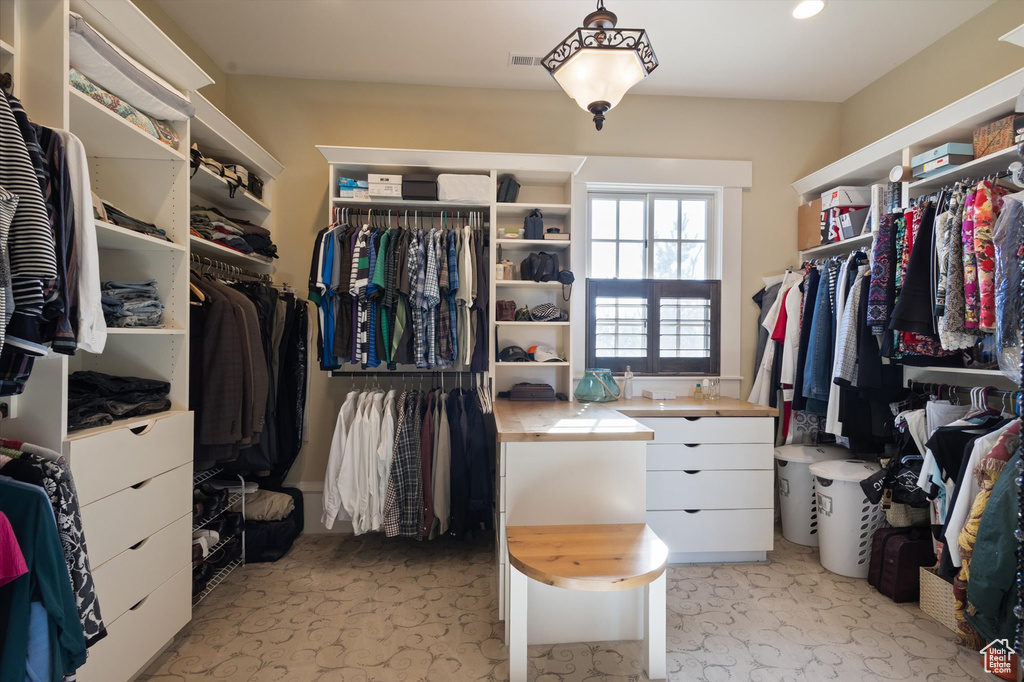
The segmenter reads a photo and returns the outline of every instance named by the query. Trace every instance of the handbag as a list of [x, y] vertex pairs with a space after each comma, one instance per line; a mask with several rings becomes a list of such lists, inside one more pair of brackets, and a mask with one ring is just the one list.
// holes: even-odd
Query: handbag
[[523, 260], [520, 267], [521, 279], [539, 282], [545, 282], [556, 281], [560, 271], [558, 257], [556, 254], [550, 254], [543, 252], [531, 253], [527, 258]]
[[544, 234], [543, 217], [540, 209], [533, 209], [529, 215], [524, 220], [524, 238], [528, 240], [544, 240]]
[[516, 307], [515, 301], [505, 300], [497, 300], [496, 317], [497, 321], [514, 321], [515, 317]]

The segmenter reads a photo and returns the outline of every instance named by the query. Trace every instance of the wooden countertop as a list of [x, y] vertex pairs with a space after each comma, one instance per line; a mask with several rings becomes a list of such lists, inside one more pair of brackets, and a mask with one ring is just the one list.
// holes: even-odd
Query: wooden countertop
[[777, 417], [777, 409], [730, 398], [708, 401], [683, 398], [668, 400], [651, 400], [642, 397], [608, 403], [553, 402], [517, 402], [501, 399], [494, 401], [494, 412], [499, 442], [625, 441], [639, 441], [654, 440], [653, 430], [636, 421], [633, 417]]

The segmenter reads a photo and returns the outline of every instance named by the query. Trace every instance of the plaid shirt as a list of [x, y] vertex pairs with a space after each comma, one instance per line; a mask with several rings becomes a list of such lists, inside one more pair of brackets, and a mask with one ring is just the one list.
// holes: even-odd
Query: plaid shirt
[[416, 390], [404, 393], [400, 402], [398, 423], [391, 470], [386, 494], [383, 524], [386, 537], [404, 536], [422, 539], [423, 511], [423, 483], [420, 457], [421, 411], [421, 396]]
[[452, 357], [452, 324], [451, 309], [448, 303], [450, 296], [450, 260], [448, 256], [448, 244], [452, 232], [443, 230], [438, 233], [437, 255], [439, 266], [439, 292], [441, 300], [439, 305], [438, 316], [437, 342], [438, 352], [437, 363], [439, 367], [450, 367]]
[[432, 367], [438, 364], [436, 340], [437, 321], [437, 307], [440, 301], [440, 293], [438, 283], [438, 252], [437, 247], [439, 232], [433, 228], [427, 235], [425, 248], [426, 254], [426, 268], [423, 286], [424, 333], [426, 348], [425, 358], [427, 367]]
[[[456, 242], [457, 238], [455, 231], [450, 231], [449, 235], [447, 256], [448, 260], [449, 283], [447, 301], [450, 321], [458, 321], [456, 300], [460, 283], [458, 267]], [[453, 324], [450, 329], [451, 361], [455, 365], [458, 361], [458, 354], [457, 325]]]
[[412, 319], [415, 363], [418, 368], [426, 368], [425, 347], [423, 331], [423, 271], [423, 234], [421, 230], [414, 230], [411, 235], [411, 243], [408, 251], [409, 297]]

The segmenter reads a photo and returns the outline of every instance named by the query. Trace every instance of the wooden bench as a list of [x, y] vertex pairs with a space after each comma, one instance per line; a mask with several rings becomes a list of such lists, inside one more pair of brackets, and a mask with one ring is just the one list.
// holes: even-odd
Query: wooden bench
[[643, 588], [645, 597], [644, 641], [644, 667], [649, 679], [664, 679], [666, 675], [666, 571], [668, 548], [647, 525], [635, 524], [535, 526], [507, 526], [507, 540], [510, 569], [509, 603], [506, 612], [506, 638], [509, 649], [511, 682], [524, 682], [527, 678], [527, 602], [528, 578], [556, 587], [585, 591], [613, 591]]

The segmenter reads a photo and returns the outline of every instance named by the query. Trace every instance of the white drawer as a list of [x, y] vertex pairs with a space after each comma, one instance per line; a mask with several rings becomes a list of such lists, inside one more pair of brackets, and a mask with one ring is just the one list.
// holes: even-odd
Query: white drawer
[[193, 460], [193, 413], [188, 412], [161, 417], [157, 414], [144, 426], [134, 429], [121, 429], [78, 440], [72, 440], [67, 443], [68, 456], [78, 492], [80, 503], [83, 506], [189, 462]]
[[770, 470], [747, 471], [743, 470], [728, 471], [705, 470], [701, 471], [660, 471], [647, 473], [647, 510], [769, 509], [773, 508], [774, 492], [774, 473]]
[[755, 510], [704, 510], [693, 513], [682, 511], [652, 511], [647, 513], [647, 523], [658, 536], [668, 547], [671, 553], [726, 552], [769, 551], [773, 548], [774, 516], [772, 509]]
[[108, 561], [93, 572], [97, 596], [105, 622], [112, 622], [170, 578], [180, 569], [191, 565], [191, 537], [192, 515], [186, 515]]
[[81, 511], [84, 531], [87, 539], [91, 566], [94, 570], [120, 553], [185, 515], [190, 514], [192, 505], [192, 464], [186, 464], [144, 482], [137, 487], [131, 487], [83, 507]]
[[637, 421], [655, 431], [654, 443], [689, 443], [693, 444], [714, 443], [774, 443], [774, 422], [773, 418], [755, 417], [711, 417], [681, 418], [654, 417], [656, 418], [636, 418]]
[[191, 617], [191, 566], [180, 570], [142, 601], [136, 604], [119, 618], [107, 624], [108, 635], [89, 649], [89, 655], [86, 665], [78, 671], [77, 682], [123, 682], [132, 678], [144, 666], [187, 624]]
[[501, 513], [499, 518], [498, 531], [499, 553], [498, 551], [499, 561], [502, 564], [507, 563], [507, 541], [506, 526], [507, 522], [505, 513]]
[[756, 470], [773, 468], [774, 448], [769, 444], [647, 444], [647, 471], [698, 470], [713, 469], [717, 470], [738, 469]]
[[499, 481], [499, 512], [506, 512], [506, 477], [501, 477]]

